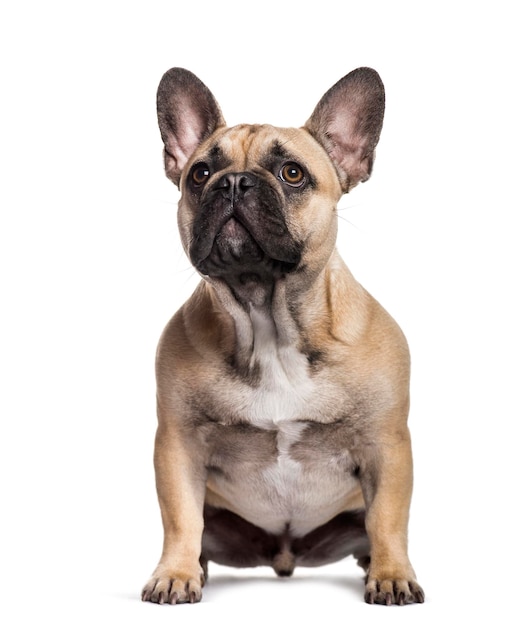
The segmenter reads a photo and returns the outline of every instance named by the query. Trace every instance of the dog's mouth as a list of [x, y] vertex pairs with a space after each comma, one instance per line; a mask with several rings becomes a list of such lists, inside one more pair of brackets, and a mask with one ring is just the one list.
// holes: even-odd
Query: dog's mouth
[[[192, 253], [192, 259], [198, 270], [209, 275], [221, 275], [229, 270], [233, 270], [235, 266], [239, 268], [258, 266], [266, 262], [266, 254], [243, 224], [233, 216], [229, 216], [227, 220], [220, 226], [217, 232], [210, 233], [208, 237], [204, 232], [197, 240]], [[202, 259], [197, 256], [199, 252], [206, 253]]]
[[[230, 217], [220, 228], [211, 241], [211, 248], [198, 245], [201, 240], [194, 240], [198, 243], [192, 247], [191, 260], [198, 271], [203, 274], [214, 277], [221, 277], [231, 282], [230, 278], [236, 278], [238, 282], [245, 283], [250, 276], [255, 281], [264, 282], [293, 271], [299, 262], [299, 254], [289, 250], [278, 249], [274, 242], [260, 244], [244, 224], [234, 217]], [[210, 240], [210, 236], [201, 239]], [[206, 256], [199, 258], [206, 252]]]
[[262, 182], [257, 177], [252, 175], [253, 184], [242, 190], [226, 192], [226, 186], [218, 184], [206, 193], [202, 199], [193, 227], [193, 236], [189, 252], [192, 263], [201, 274], [224, 279], [228, 282], [236, 281], [241, 284], [251, 277], [253, 281], [268, 281], [295, 270], [301, 260], [301, 247], [290, 234], [281, 209], [281, 201], [268, 184]]

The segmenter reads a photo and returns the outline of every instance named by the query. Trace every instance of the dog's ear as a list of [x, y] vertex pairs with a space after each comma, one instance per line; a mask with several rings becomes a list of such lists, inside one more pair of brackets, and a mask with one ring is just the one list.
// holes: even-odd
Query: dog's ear
[[322, 98], [304, 127], [326, 148], [336, 168], [344, 193], [360, 182], [365, 182], [370, 177], [375, 155], [375, 148], [378, 142], [382, 127], [385, 103], [385, 97], [383, 84], [377, 72], [369, 68], [358, 68], [341, 79]]
[[202, 142], [219, 127], [225, 124], [220, 108], [211, 92], [193, 73], [181, 68], [173, 68], [163, 75], [157, 93], [157, 109], [159, 126], [164, 146], [164, 155], [166, 175], [171, 180], [178, 185], [182, 171], [189, 158], [198, 146]]

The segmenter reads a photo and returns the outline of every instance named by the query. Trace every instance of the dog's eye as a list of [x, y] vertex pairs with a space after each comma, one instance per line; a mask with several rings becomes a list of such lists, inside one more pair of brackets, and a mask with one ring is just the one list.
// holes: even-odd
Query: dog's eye
[[289, 162], [282, 166], [279, 173], [279, 179], [291, 186], [297, 187], [301, 186], [305, 179], [305, 175], [304, 171], [301, 166], [293, 162]]
[[200, 186], [204, 185], [208, 179], [211, 173], [209, 168], [206, 163], [198, 163], [191, 169], [191, 179], [195, 185]]

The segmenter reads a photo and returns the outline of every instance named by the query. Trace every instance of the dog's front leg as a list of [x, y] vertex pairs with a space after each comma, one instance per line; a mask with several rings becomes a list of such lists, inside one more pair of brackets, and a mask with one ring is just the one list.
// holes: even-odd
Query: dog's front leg
[[161, 603], [172, 603], [197, 602], [201, 599], [204, 574], [199, 562], [203, 528], [203, 512], [206, 484], [205, 468], [196, 454], [191, 454], [177, 428], [160, 426], [157, 432], [155, 446], [155, 466], [157, 491], [161, 510], [164, 532], [164, 539], [162, 556], [151, 578], [142, 590], [142, 600]]
[[366, 502], [366, 525], [371, 547], [371, 559], [366, 583], [365, 598], [367, 603], [388, 604], [406, 604], [424, 601], [424, 593], [416, 581], [414, 572], [408, 557], [407, 538], [407, 531], [413, 479], [411, 445], [408, 429], [404, 427], [391, 432], [385, 432], [383, 438], [371, 451], [362, 478], [362, 485]]

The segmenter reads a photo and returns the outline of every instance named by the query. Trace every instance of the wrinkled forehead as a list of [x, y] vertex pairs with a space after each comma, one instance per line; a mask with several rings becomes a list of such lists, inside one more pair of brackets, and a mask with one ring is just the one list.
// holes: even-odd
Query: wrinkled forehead
[[220, 129], [209, 138], [198, 150], [193, 161], [202, 160], [212, 165], [216, 171], [231, 168], [240, 171], [250, 168], [261, 167], [268, 170], [279, 161], [285, 161], [294, 160], [303, 164], [309, 163], [316, 158], [321, 159], [326, 157], [324, 151], [306, 130], [293, 128], [279, 128], [268, 125], [239, 125], [234, 127]]

